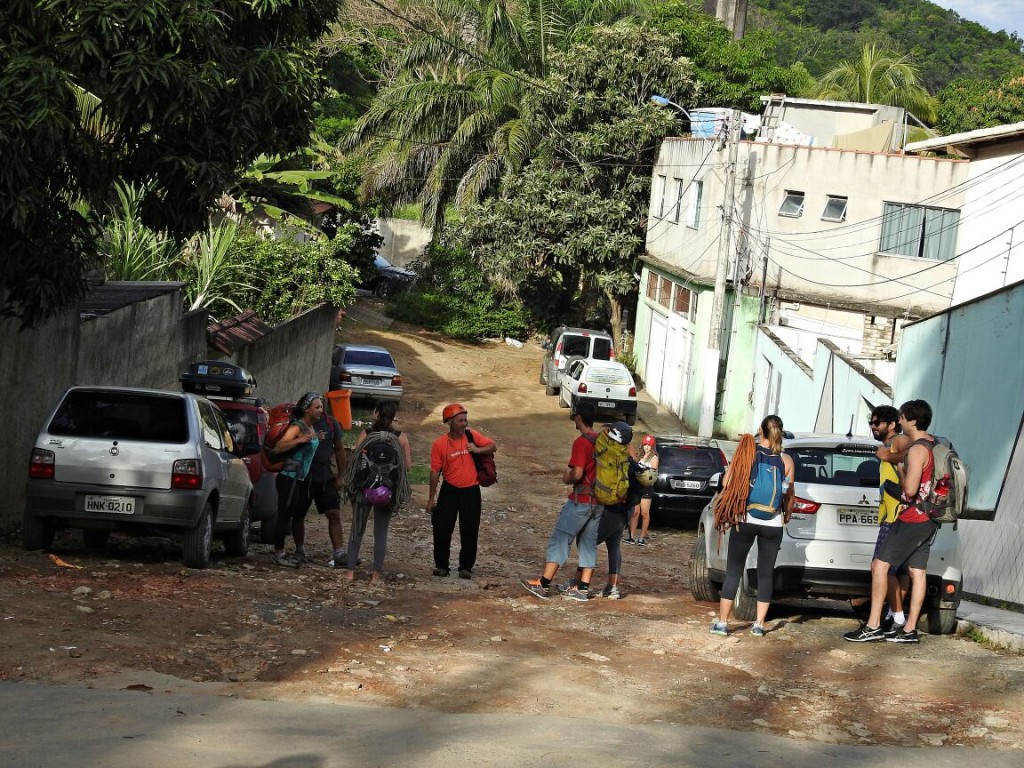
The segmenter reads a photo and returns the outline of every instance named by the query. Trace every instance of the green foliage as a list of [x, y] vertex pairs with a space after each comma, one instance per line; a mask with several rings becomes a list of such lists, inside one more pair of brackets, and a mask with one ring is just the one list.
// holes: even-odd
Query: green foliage
[[491, 285], [467, 251], [434, 242], [429, 246], [421, 261], [413, 266], [420, 276], [416, 284], [397, 301], [388, 305], [387, 312], [393, 318], [459, 339], [476, 340], [484, 338], [524, 337], [528, 327], [521, 303], [515, 300], [506, 300]]
[[106, 279], [120, 281], [161, 280], [171, 279], [172, 263], [178, 251], [178, 245], [167, 233], [155, 231], [141, 221], [140, 208], [148, 190], [141, 184], [127, 184], [119, 181], [114, 184], [118, 200], [118, 206], [111, 206], [109, 212], [100, 219], [102, 234], [98, 242], [97, 250], [103, 260]]
[[874, 45], [866, 45], [855, 60], [841, 62], [823, 76], [814, 95], [817, 99], [897, 106], [905, 108], [922, 120], [932, 124], [936, 118], [936, 101], [921, 84], [918, 78], [918, 70], [907, 57], [881, 49]]
[[242, 295], [250, 287], [241, 280], [247, 271], [233, 251], [238, 234], [238, 225], [229, 221], [224, 221], [217, 225], [210, 224], [205, 232], [192, 238], [183, 251], [177, 267], [177, 277], [186, 283], [186, 298], [190, 312], [205, 307], [216, 317], [222, 309], [240, 313], [241, 309], [233, 297]]
[[1024, 121], [1024, 68], [1020, 68], [995, 82], [962, 78], [953, 82], [938, 95], [940, 103], [937, 128], [945, 135]]
[[352, 302], [355, 294], [354, 285], [359, 273], [346, 260], [347, 253], [359, 236], [358, 226], [340, 229], [333, 240], [324, 239], [301, 242], [291, 237], [274, 240], [249, 232], [239, 233], [232, 250], [233, 259], [242, 264], [251, 284], [235, 301], [240, 306], [251, 308], [268, 323], [276, 324], [322, 303], [343, 307]]
[[876, 45], [889, 50], [905, 52], [918, 68], [923, 85], [934, 94], [956, 78], [997, 79], [1022, 63], [1022, 39], [1015, 34], [989, 31], [977, 23], [962, 19], [953, 10], [946, 10], [926, 0], [845, 0], [841, 2], [809, 2], [805, 0], [752, 0], [748, 17], [748, 32], [753, 28], [771, 29], [778, 41], [777, 59], [780, 63], [801, 62], [816, 79], [843, 62], [855, 60], [865, 45]]
[[117, 178], [133, 184], [153, 181], [152, 191], [140, 207], [141, 220], [150, 228], [184, 238], [205, 226], [210, 201], [230, 185], [236, 170], [261, 154], [285, 153], [306, 142], [311, 124], [310, 108], [323, 85], [313, 43], [335, 17], [341, 0], [162, 0], [8, 0], [0, 5], [0, 92], [5, 96], [0, 118], [0, 234], [8, 256], [0, 264], [0, 313], [34, 324], [75, 302], [82, 292], [85, 272], [98, 262], [97, 229], [78, 212], [82, 199], [94, 210], [103, 210]]

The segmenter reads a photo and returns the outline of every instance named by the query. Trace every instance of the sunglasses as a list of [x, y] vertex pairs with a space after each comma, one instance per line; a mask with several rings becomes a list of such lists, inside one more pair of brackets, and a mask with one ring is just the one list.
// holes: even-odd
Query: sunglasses
[[883, 422], [877, 419], [873, 419], [868, 421], [869, 426], [878, 426], [882, 424]]

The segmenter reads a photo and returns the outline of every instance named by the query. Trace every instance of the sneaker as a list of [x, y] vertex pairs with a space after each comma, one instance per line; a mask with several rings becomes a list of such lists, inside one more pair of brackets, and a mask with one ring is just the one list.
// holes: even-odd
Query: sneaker
[[888, 640], [903, 632], [904, 624], [901, 624], [890, 621], [888, 629], [885, 625], [884, 621], [882, 627], [884, 637]]
[[279, 554], [274, 554], [273, 563], [278, 566], [298, 569], [301, 564], [297, 558], [292, 553], [283, 553]]
[[900, 643], [919, 643], [919, 639], [917, 629], [906, 632], [901, 624], [898, 629], [894, 632], [893, 636], [884, 638], [887, 642]]
[[575, 586], [574, 586], [562, 593], [562, 596], [568, 599], [578, 601], [586, 601], [590, 599], [589, 590], [582, 590]]
[[308, 558], [303, 548], [296, 548], [293, 554], [294, 557], [300, 566], [312, 561]]
[[635, 540], [635, 544], [639, 546], [646, 546], [647, 544], [647, 540], [643, 538], [638, 538]]
[[557, 590], [560, 594], [564, 594], [571, 589], [579, 585], [575, 578], [571, 578], [570, 580], [562, 584], [557, 585]]
[[870, 628], [865, 624], [858, 629], [844, 634], [844, 639], [851, 642], [871, 642], [882, 641], [886, 639], [881, 628]]
[[755, 637], [764, 637], [766, 632], [765, 628], [762, 625], [755, 623], [752, 627], [750, 631], [751, 635]]
[[621, 599], [622, 595], [617, 585], [610, 585], [605, 587], [601, 593], [602, 597], [609, 599]]
[[432, 572], [433, 576], [443, 577], [447, 577], [451, 571], [447, 568], [435, 567]]
[[534, 580], [520, 579], [520, 583], [525, 589], [538, 598], [545, 600], [549, 600], [549, 590], [541, 584], [540, 580]]
[[711, 634], [722, 636], [728, 636], [727, 622], [721, 622], [715, 621], [712, 625], [710, 630]]
[[472, 571], [465, 569], [461, 569], [457, 572], [460, 579], [465, 579], [467, 580], [472, 578]]
[[627, 533], [623, 540], [624, 543], [629, 544], [635, 544], [636, 540], [632, 535]]

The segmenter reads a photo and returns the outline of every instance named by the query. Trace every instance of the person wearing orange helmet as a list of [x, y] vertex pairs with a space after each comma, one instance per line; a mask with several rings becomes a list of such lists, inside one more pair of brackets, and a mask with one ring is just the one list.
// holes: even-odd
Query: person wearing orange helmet
[[[640, 501], [634, 509], [629, 522], [629, 531], [625, 542], [642, 546], [647, 545], [647, 533], [650, 522], [650, 511], [653, 495], [653, 489], [647, 486], [641, 495]], [[656, 439], [652, 434], [646, 434], [642, 441], [640, 455], [637, 460], [641, 468], [649, 468], [657, 470], [659, 465], [659, 459], [656, 447]], [[640, 536], [636, 536], [638, 522], [640, 526]]]
[[493, 454], [497, 449], [495, 442], [474, 429], [468, 437], [468, 411], [462, 403], [452, 403], [445, 406], [442, 413], [442, 420], [448, 427], [447, 433], [436, 439], [431, 448], [429, 494], [426, 509], [431, 518], [433, 537], [434, 575], [444, 577], [450, 573], [451, 540], [457, 521], [460, 530], [459, 577], [470, 579], [477, 555], [479, 530], [481, 515], [481, 494], [473, 454]]

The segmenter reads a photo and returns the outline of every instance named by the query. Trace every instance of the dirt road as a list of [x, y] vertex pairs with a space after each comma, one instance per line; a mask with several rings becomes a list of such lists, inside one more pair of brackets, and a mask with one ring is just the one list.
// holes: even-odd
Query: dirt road
[[[1024, 658], [984, 647], [967, 638], [926, 637], [918, 647], [845, 644], [840, 634], [856, 625], [847, 608], [835, 603], [779, 605], [770, 616], [771, 632], [762, 640], [741, 632], [723, 640], [707, 632], [714, 606], [693, 602], [686, 585], [686, 566], [694, 535], [688, 530], [656, 529], [647, 548], [625, 547], [624, 600], [539, 601], [518, 586], [518, 577], [538, 573], [548, 533], [565, 492], [558, 479], [575, 432], [566, 415], [538, 384], [540, 349], [499, 344], [462, 345], [410, 329], [372, 327], [372, 313], [352, 312], [341, 335], [347, 340], [386, 344], [398, 360], [407, 386], [398, 424], [411, 438], [416, 461], [426, 463], [430, 440], [441, 434], [440, 407], [452, 399], [468, 405], [471, 425], [498, 441], [499, 484], [485, 491], [480, 557], [473, 580], [431, 577], [431, 533], [424, 507], [427, 486], [416, 486], [413, 503], [393, 522], [385, 585], [371, 588], [366, 571], [350, 586], [340, 573], [319, 566], [293, 571], [273, 567], [267, 548], [256, 544], [245, 562], [218, 557], [208, 571], [185, 571], [171, 542], [114, 538], [105, 556], [88, 555], [74, 533], [57, 537], [55, 562], [44, 553], [25, 553], [12, 538], [0, 547], [0, 679], [180, 691], [196, 688], [248, 698], [371, 704], [461, 712], [553, 713], [615, 723], [681, 723], [752, 730], [830, 743], [921, 746], [962, 744], [1004, 750], [1024, 750]], [[309, 517], [310, 544], [325, 559], [329, 550], [324, 521]]]

